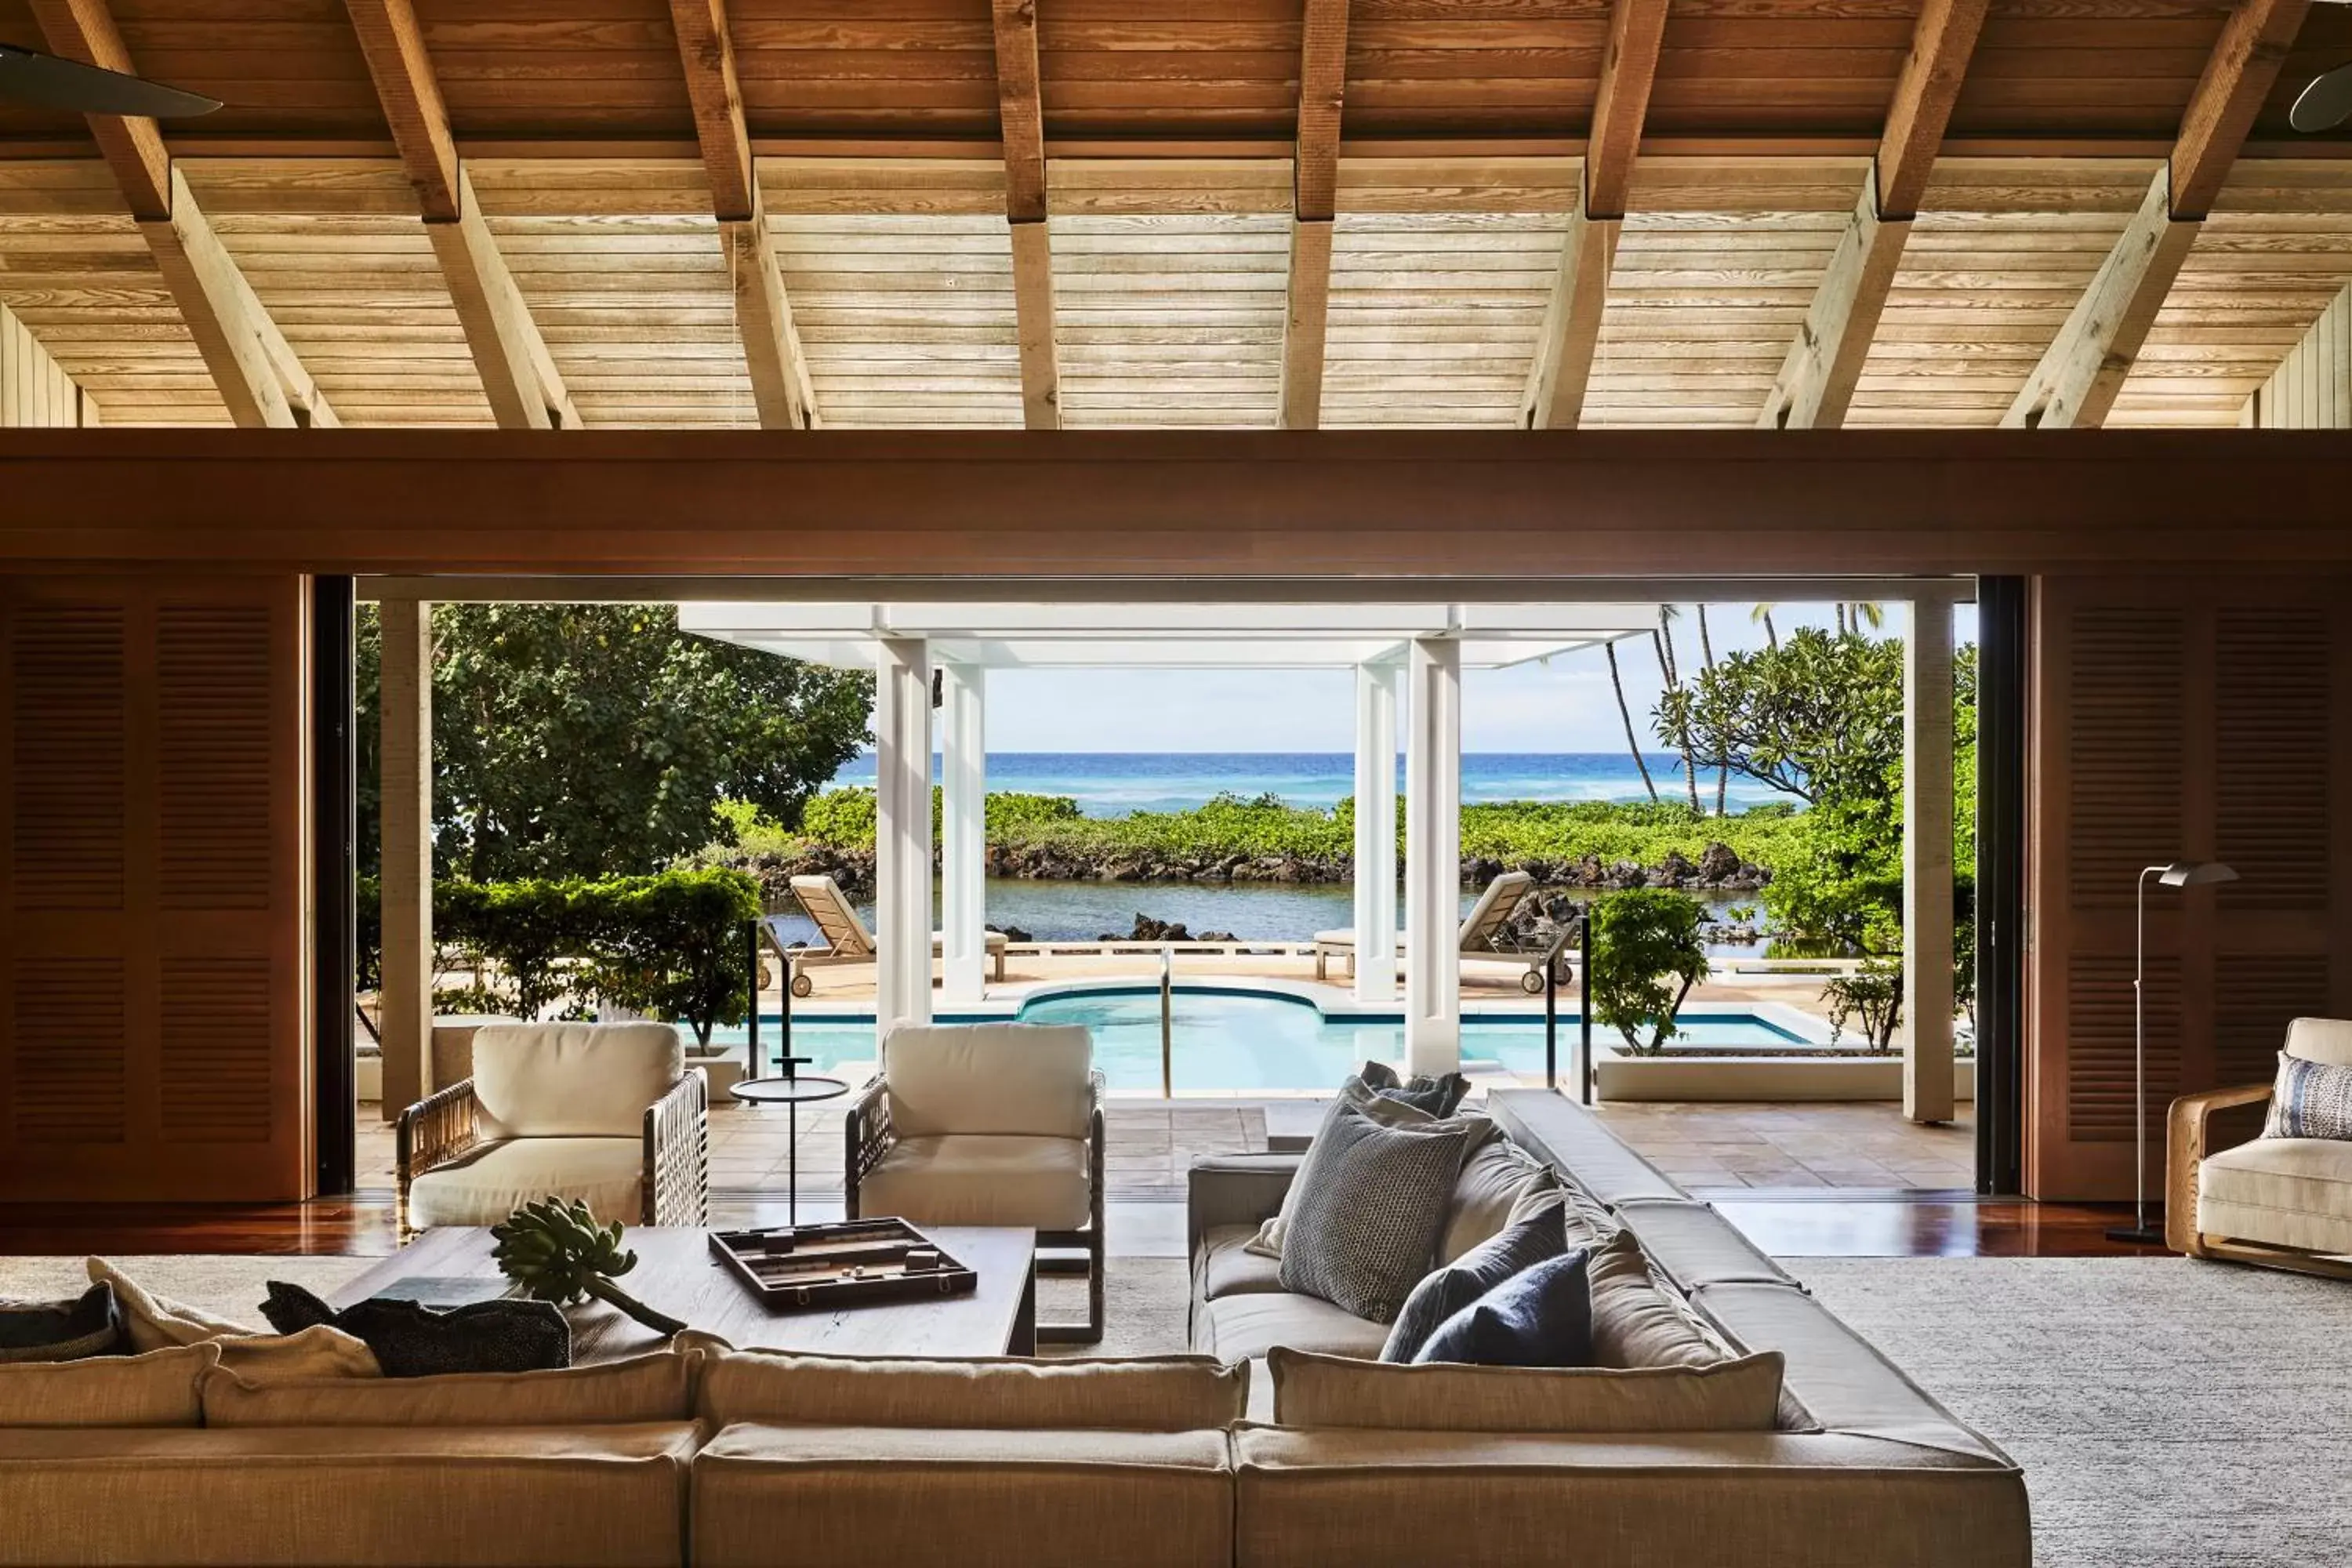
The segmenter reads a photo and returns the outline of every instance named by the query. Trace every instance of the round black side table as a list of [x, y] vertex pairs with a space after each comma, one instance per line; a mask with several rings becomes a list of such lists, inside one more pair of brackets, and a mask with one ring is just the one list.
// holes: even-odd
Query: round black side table
[[789, 1070], [796, 1058], [787, 1058], [785, 1075], [739, 1080], [729, 1090], [738, 1101], [752, 1104], [783, 1103], [788, 1109], [788, 1225], [797, 1226], [797, 1107], [799, 1103], [821, 1101], [841, 1097], [849, 1089], [845, 1080], [828, 1077], [794, 1075]]

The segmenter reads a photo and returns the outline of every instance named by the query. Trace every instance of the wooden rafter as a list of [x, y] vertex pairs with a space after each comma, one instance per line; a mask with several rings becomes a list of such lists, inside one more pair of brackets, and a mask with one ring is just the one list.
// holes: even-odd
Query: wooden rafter
[[[331, 426], [339, 423], [334, 411], [260, 301], [174, 168], [156, 121], [142, 117], [92, 115], [89, 126], [231, 417], [243, 426]], [[36, 0], [33, 8], [50, 48], [62, 56], [116, 71], [137, 71], [104, 0]]]
[[1572, 427], [1580, 422], [1597, 345], [1633, 172], [1656, 71], [1668, 0], [1615, 0], [1580, 187], [1522, 403], [1522, 423], [1532, 427]]
[[1051, 250], [1035, 0], [992, 0], [996, 71], [1024, 424], [1038, 430], [1060, 427], [1056, 312]]
[[1842, 426], [1861, 375], [1983, 21], [1988, 0], [1929, 0], [1919, 18], [1872, 169], [1758, 423], [1764, 427], [1805, 428]]
[[766, 428], [810, 428], [819, 423], [811, 380], [764, 212], [722, 0], [671, 0], [670, 10], [722, 245], [732, 276], [738, 322], [760, 424]]
[[1338, 155], [1345, 85], [1349, 0], [1306, 0], [1303, 20], [1297, 141], [1293, 163], [1293, 205], [1277, 422], [1285, 428], [1315, 428], [1319, 423], [1326, 353]]
[[347, 7], [441, 268], [495, 420], [501, 428], [577, 428], [581, 420], [549, 351], [476, 202], [471, 184], [457, 154], [447, 115], [411, 0], [347, 0]]
[[2001, 420], [2004, 426], [2053, 428], [2103, 425], [2192, 247], [2296, 36], [2311, 0], [2240, 0], [2208, 59], [2165, 167], [2158, 172], [2149, 192]]

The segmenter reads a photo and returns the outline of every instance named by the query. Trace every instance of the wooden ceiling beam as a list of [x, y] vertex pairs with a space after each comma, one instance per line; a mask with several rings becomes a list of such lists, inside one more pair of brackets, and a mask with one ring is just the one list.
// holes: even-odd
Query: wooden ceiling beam
[[[221, 241], [175, 168], [156, 121], [145, 117], [93, 115], [86, 117], [118, 185], [232, 418], [239, 426], [326, 427], [341, 422]], [[33, 8], [49, 47], [60, 56], [111, 70], [137, 73], [104, 0], [36, 0]]]
[[1765, 428], [1832, 427], [1843, 424], [1864, 368], [1983, 22], [1988, 0], [1929, 0], [1918, 19], [1874, 164], [1758, 422]]
[[1331, 258], [1349, 26], [1349, 0], [1304, 0], [1297, 140], [1293, 162], [1293, 201], [1277, 415], [1282, 428], [1306, 429], [1318, 426], [1327, 349]]
[[1035, 0], [992, 0], [993, 36], [1023, 405], [1024, 425], [1031, 429], [1057, 429], [1060, 424], [1056, 310], [1052, 260]]
[[2119, 394], [2277, 75], [2308, 10], [2310, 0], [2240, 0], [2210, 55], [2165, 168], [2159, 170], [2142, 204], [2001, 419], [2004, 427], [2052, 428], [2101, 426]]
[[495, 421], [500, 428], [578, 428], [580, 417], [526, 302], [476, 202], [471, 182], [457, 154], [446, 108], [411, 0], [346, 0], [346, 5], [446, 280]]
[[761, 201], [723, 0], [671, 0], [670, 10], [722, 247], [730, 269], [738, 322], [759, 422], [763, 428], [811, 429], [820, 423], [813, 385]]
[[1559, 264], [1521, 405], [1522, 425], [1537, 428], [1573, 427], [1580, 423], [1599, 337], [1636, 156], [1659, 58], [1668, 0], [1615, 0], [1577, 204], [1570, 213]]

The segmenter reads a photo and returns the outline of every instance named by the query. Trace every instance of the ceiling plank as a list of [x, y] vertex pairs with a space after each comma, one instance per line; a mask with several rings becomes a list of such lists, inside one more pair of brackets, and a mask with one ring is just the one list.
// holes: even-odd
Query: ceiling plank
[[2142, 204], [2001, 419], [2003, 426], [2045, 428], [2101, 426], [2114, 405], [2268, 93], [2308, 9], [2310, 0], [2241, 0], [2210, 52], [2166, 166], [2158, 171]]
[[1024, 424], [1031, 429], [1058, 429], [1061, 424], [1056, 315], [1050, 229], [1035, 0], [992, 0], [995, 65], [1005, 179], [1005, 211], [1010, 231], [1016, 328]]
[[1349, 30], [1349, 0], [1304, 0], [1297, 139], [1293, 165], [1293, 199], [1277, 417], [1282, 428], [1307, 429], [1319, 426], [1327, 348], [1331, 258]]
[[[218, 237], [171, 160], [156, 121], [142, 117], [95, 115], [87, 117], [122, 195], [232, 419], [241, 426], [329, 427], [341, 421]], [[39, 0], [34, 8], [50, 48], [62, 56], [108, 69], [137, 74], [104, 0]]]
[[478, 205], [469, 177], [459, 161], [444, 102], [411, 0], [346, 0], [346, 5], [450, 294], [495, 421], [500, 428], [578, 428], [581, 418], [526, 302]]
[[1862, 374], [1984, 19], [1988, 0], [1929, 0], [1917, 21], [1872, 170], [1757, 423], [1766, 428], [1833, 427], [1843, 424]]
[[1537, 428], [1573, 427], [1580, 421], [1642, 132], [1659, 59], [1668, 0], [1615, 0], [1576, 207], [1572, 211], [1537, 350], [1521, 402], [1521, 424]]
[[670, 0], [670, 10], [722, 247], [730, 269], [738, 326], [760, 425], [764, 428], [808, 429], [821, 424], [813, 385], [770, 231], [755, 169], [723, 0]]

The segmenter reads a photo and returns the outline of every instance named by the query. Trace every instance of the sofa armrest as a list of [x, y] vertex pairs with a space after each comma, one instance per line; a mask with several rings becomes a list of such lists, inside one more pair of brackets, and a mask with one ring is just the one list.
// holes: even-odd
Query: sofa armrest
[[1289, 1152], [1205, 1156], [1194, 1159], [1188, 1173], [1187, 1220], [1189, 1253], [1197, 1251], [1199, 1241], [1208, 1229], [1236, 1225], [1256, 1226], [1277, 1214], [1304, 1155]]
[[2246, 1140], [2215, 1124], [2222, 1114], [2264, 1104], [2273, 1090], [2268, 1082], [2189, 1094], [2175, 1100], [2168, 1110], [2165, 1223], [2167, 1246], [2189, 1256], [2206, 1256], [2197, 1226], [2200, 1166], [2207, 1157]]
[[862, 1088], [845, 1113], [845, 1216], [853, 1220], [860, 1217], [860, 1188], [862, 1180], [883, 1158], [897, 1140], [890, 1121], [889, 1102], [886, 1079], [878, 1073]]
[[703, 1068], [689, 1066], [673, 1088], [646, 1110], [644, 1125], [645, 1158], [640, 1223], [656, 1226], [701, 1226], [707, 1223], [709, 1179], [708, 1079]]

